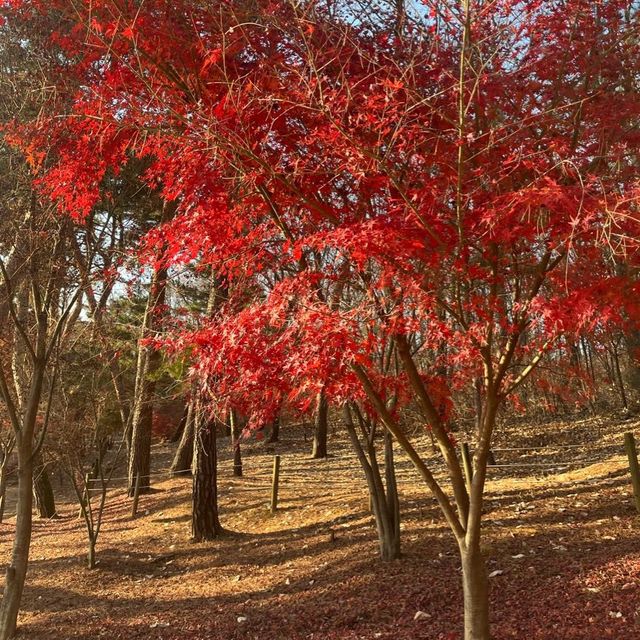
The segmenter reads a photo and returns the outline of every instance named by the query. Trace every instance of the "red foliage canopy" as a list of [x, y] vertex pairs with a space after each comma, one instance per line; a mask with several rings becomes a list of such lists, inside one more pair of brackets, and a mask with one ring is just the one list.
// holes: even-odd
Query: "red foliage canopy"
[[73, 111], [60, 119], [53, 103], [50, 116], [16, 128], [13, 134], [40, 170], [40, 187], [78, 219], [97, 203], [104, 177], [136, 157], [152, 159], [143, 179], [179, 205], [175, 219], [148, 235], [146, 249], [166, 248], [164, 259], [171, 264], [187, 263], [214, 270], [226, 298], [196, 332], [177, 332], [169, 347], [192, 350], [194, 367], [218, 402], [234, 404], [260, 422], [269, 419], [284, 399], [305, 408], [321, 387], [337, 401], [365, 396], [352, 367], [362, 364], [388, 399], [411, 396], [393, 350], [398, 338], [407, 337], [429, 395], [446, 419], [456, 390], [479, 379], [502, 398], [517, 388], [548, 349], [561, 347], [562, 334], [578, 333], [638, 316], [616, 262], [634, 261], [638, 234], [636, 174], [640, 101], [634, 88], [640, 59], [637, 18], [626, 2], [507, 0], [473, 4], [465, 15], [460, 2], [429, 2], [401, 16], [386, 7], [356, 15], [353, 3], [315, 2], [83, 1], [13, 0], [9, 21], [38, 20], [60, 52], [59, 97], [71, 86]]

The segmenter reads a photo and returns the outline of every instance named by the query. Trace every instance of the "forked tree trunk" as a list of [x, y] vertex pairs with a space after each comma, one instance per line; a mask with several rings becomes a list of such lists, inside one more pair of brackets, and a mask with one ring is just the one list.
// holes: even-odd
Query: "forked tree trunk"
[[328, 403], [324, 392], [320, 392], [317, 397], [315, 417], [315, 424], [312, 454], [313, 459], [327, 458], [328, 415]]
[[[19, 432], [14, 430], [16, 438], [16, 448], [18, 460], [18, 484], [15, 532], [11, 560], [6, 572], [2, 601], [0, 605], [0, 640], [8, 640], [14, 636], [17, 624], [17, 619], [27, 572], [32, 529], [33, 487], [33, 436], [43, 390], [45, 372], [47, 364], [46, 355], [46, 333], [48, 317], [46, 313], [40, 313], [38, 317], [38, 333], [36, 341], [36, 352], [33, 361], [33, 370]], [[5, 397], [5, 403], [10, 403]]]
[[36, 456], [35, 462], [33, 487], [36, 509], [40, 518], [49, 519], [56, 517], [56, 513], [55, 498], [48, 470], [40, 456]]
[[[84, 520], [87, 533], [87, 565], [90, 570], [96, 567], [96, 547], [102, 523], [107, 491], [107, 480], [104, 475], [103, 463], [104, 459], [103, 445], [100, 441], [96, 460], [93, 466], [93, 471], [85, 474], [82, 483], [78, 483], [76, 479], [76, 471], [71, 467], [66, 469], [80, 507], [80, 515]], [[97, 503], [94, 503], [96, 489], [100, 491]]]
[[[480, 438], [482, 430], [483, 420], [483, 410], [482, 387], [482, 379], [479, 377], [474, 380], [475, 414], [475, 429], [477, 437]], [[496, 465], [496, 460], [493, 451], [490, 450], [488, 456], [488, 463], [491, 465]]]
[[179, 443], [170, 468], [170, 472], [172, 476], [185, 475], [190, 475], [193, 460], [195, 419], [194, 400], [192, 399], [189, 403], [186, 420]]
[[464, 532], [458, 539], [462, 569], [462, 579], [463, 583], [465, 640], [490, 640], [489, 607], [489, 593], [486, 563], [481, 547], [481, 527], [483, 498], [488, 458], [490, 453], [491, 436], [495, 428], [497, 412], [500, 405], [500, 399], [493, 388], [491, 394], [488, 391], [482, 418], [482, 427], [473, 461], [474, 465], [474, 472], [469, 495], [469, 511]]
[[229, 415], [229, 419], [231, 427], [231, 441], [233, 449], [233, 475], [240, 478], [243, 474], [242, 457], [240, 443], [241, 429], [236, 412], [232, 410]]
[[357, 434], [349, 406], [345, 406], [343, 410], [344, 420], [352, 444], [365, 475], [370, 496], [372, 512], [375, 520], [381, 559], [387, 561], [394, 560], [400, 557], [400, 515], [392, 443], [391, 437], [385, 437], [385, 472], [386, 488], [378, 464], [373, 431], [364, 434], [366, 441], [363, 445]]
[[372, 471], [372, 485], [370, 489], [371, 500], [378, 533], [381, 560], [388, 561], [398, 559], [401, 555], [400, 532], [400, 516], [392, 446], [392, 441], [385, 436], [385, 475], [386, 487], [382, 480], [382, 476], [377, 462], [375, 450], [371, 447], [369, 453]]
[[471, 549], [461, 547], [461, 553], [464, 604], [464, 640], [490, 640], [489, 609], [489, 599], [487, 573], [485, 560], [479, 548]]
[[396, 476], [395, 469], [395, 460], [393, 448], [393, 439], [391, 434], [386, 429], [384, 433], [385, 447], [385, 472], [386, 498], [389, 514], [391, 537], [390, 559], [394, 559], [399, 558], [401, 554], [400, 541], [400, 510]]
[[[15, 393], [9, 390], [5, 370], [0, 371], [1, 378], [0, 395], [12, 425], [18, 464], [18, 480], [16, 520], [12, 552], [6, 574], [2, 600], [0, 604], [0, 640], [9, 640], [15, 634], [19, 609], [27, 573], [32, 529], [33, 512], [34, 448], [34, 434], [45, 385], [45, 374], [55, 346], [59, 348], [62, 332], [69, 328], [65, 324], [77, 299], [77, 294], [69, 301], [69, 305], [55, 319], [50, 316], [51, 309], [60, 307], [57, 297], [60, 291], [57, 267], [49, 272], [46, 287], [40, 287], [41, 264], [39, 259], [47, 254], [45, 247], [27, 242], [28, 256], [18, 255], [18, 259], [24, 259], [25, 272], [31, 274], [29, 312], [26, 324], [21, 325], [21, 315], [11, 314], [16, 328], [18, 342], [28, 346], [29, 356], [26, 361], [13, 360], [13, 378]], [[0, 305], [0, 327], [6, 323], [14, 292], [22, 285], [19, 278], [13, 279], [5, 266], [3, 275], [7, 298]], [[46, 256], [57, 265], [62, 254], [58, 254], [61, 244], [56, 247], [55, 256]], [[29, 239], [39, 237], [41, 233], [39, 225], [37, 230], [30, 228], [35, 234], [29, 235]], [[36, 201], [35, 191], [32, 195], [32, 212], [36, 212]], [[50, 332], [50, 320], [55, 320], [54, 329]], [[50, 384], [54, 384], [56, 377], [54, 369]], [[43, 429], [47, 422], [45, 417]]]
[[[388, 428], [408, 454], [425, 481], [435, 494], [458, 542], [461, 556], [464, 600], [465, 640], [490, 640], [488, 588], [485, 562], [480, 549], [482, 507], [487, 460], [491, 438], [500, 401], [495, 390], [486, 398], [483, 408], [482, 425], [474, 461], [474, 473], [470, 495], [467, 491], [459, 462], [450, 470], [450, 478], [456, 492], [457, 513], [453, 511], [451, 504], [433, 476], [391, 415], [381, 397], [377, 393], [365, 371], [356, 364], [353, 368], [370, 400]], [[438, 427], [438, 439], [443, 449], [449, 444], [448, 437], [441, 427], [438, 416], [431, 411], [431, 401], [425, 391], [409, 352], [405, 349], [400, 351], [407, 374], [423, 403], [425, 412], [432, 418], [432, 425]]]
[[33, 488], [33, 464], [31, 460], [31, 442], [19, 452], [18, 491], [15, 533], [11, 561], [6, 571], [5, 585], [0, 610], [0, 640], [9, 640], [15, 634], [19, 609], [27, 572], [32, 526]]
[[196, 410], [196, 426], [194, 442], [193, 484], [192, 499], [192, 539], [197, 542], [216, 539], [223, 531], [219, 521], [217, 491], [217, 458], [216, 425], [212, 420], [203, 419], [202, 410], [199, 405]]

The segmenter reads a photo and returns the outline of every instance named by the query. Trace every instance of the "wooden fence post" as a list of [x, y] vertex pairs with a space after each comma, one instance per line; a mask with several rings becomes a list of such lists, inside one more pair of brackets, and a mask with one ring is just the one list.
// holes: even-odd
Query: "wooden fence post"
[[468, 488], [470, 490], [472, 482], [473, 477], [473, 473], [470, 450], [468, 443], [462, 442], [460, 446], [463, 465], [465, 476]]
[[141, 478], [139, 472], [136, 475], [136, 480], [135, 480], [133, 500], [132, 509], [132, 518], [136, 518], [137, 514], [138, 504], [139, 500], [140, 486]]
[[272, 482], [271, 501], [270, 508], [271, 514], [275, 512], [277, 508], [278, 496], [279, 480], [280, 466], [280, 455], [274, 455], [273, 470]]
[[634, 497], [635, 506], [638, 513], [640, 513], [640, 470], [638, 462], [635, 440], [633, 433], [627, 432], [624, 437], [626, 450], [628, 458]]

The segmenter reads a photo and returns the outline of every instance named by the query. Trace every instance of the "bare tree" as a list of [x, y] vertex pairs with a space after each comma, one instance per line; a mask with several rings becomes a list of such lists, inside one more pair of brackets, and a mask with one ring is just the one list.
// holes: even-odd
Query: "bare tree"
[[[9, 320], [4, 326], [11, 329], [2, 337], [14, 353], [20, 353], [19, 366], [14, 365], [10, 372], [5, 362], [0, 363], [0, 397], [4, 403], [13, 431], [18, 464], [18, 491], [15, 535], [11, 560], [6, 573], [4, 595], [0, 609], [0, 639], [10, 638], [15, 632], [17, 616], [26, 576], [32, 528], [33, 484], [36, 459], [43, 444], [49, 420], [51, 405], [56, 386], [60, 351], [60, 342], [76, 307], [81, 290], [68, 281], [64, 249], [68, 236], [65, 232], [66, 223], [36, 205], [33, 209], [28, 234], [20, 234], [16, 252], [21, 258], [25, 275], [20, 277], [10, 275], [4, 261], [0, 261], [0, 271], [2, 275], [2, 301]], [[27, 301], [27, 312], [18, 311], [17, 300]]]

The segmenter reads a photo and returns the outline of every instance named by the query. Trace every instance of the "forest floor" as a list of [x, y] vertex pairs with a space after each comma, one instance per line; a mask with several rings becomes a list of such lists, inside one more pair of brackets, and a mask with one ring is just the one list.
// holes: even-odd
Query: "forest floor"
[[[20, 637], [40, 640], [93, 639], [124, 640], [329, 640], [334, 639], [453, 640], [461, 638], [461, 586], [456, 546], [434, 503], [406, 458], [398, 453], [398, 470], [402, 515], [403, 558], [386, 564], [380, 561], [363, 475], [347, 443], [339, 434], [330, 439], [331, 457], [312, 461], [301, 429], [282, 428], [282, 442], [272, 446], [254, 442], [244, 444], [244, 478], [232, 477], [228, 439], [220, 439], [220, 512], [227, 533], [214, 543], [190, 543], [190, 479], [159, 479], [152, 494], [141, 496], [139, 518], [131, 520], [131, 504], [120, 485], [110, 491], [97, 551], [99, 563], [94, 570], [85, 569], [86, 536], [76, 502], [59, 500], [60, 519], [35, 522], [30, 566], [19, 623]], [[640, 431], [640, 422], [590, 419], [530, 428], [520, 425], [504, 429], [496, 448], [497, 463], [501, 465], [489, 471], [484, 532], [489, 565], [493, 632], [496, 640], [632, 640], [640, 638], [640, 517], [634, 513], [622, 435], [626, 430]], [[280, 506], [273, 516], [267, 509], [273, 452], [282, 454]], [[15, 519], [9, 516], [0, 527], [0, 561], [7, 562]], [[171, 446], [155, 445], [153, 455], [155, 470], [166, 469], [171, 458]], [[428, 438], [417, 438], [417, 444], [430, 457]], [[539, 449], [504, 451], [516, 447], [535, 447]]]

